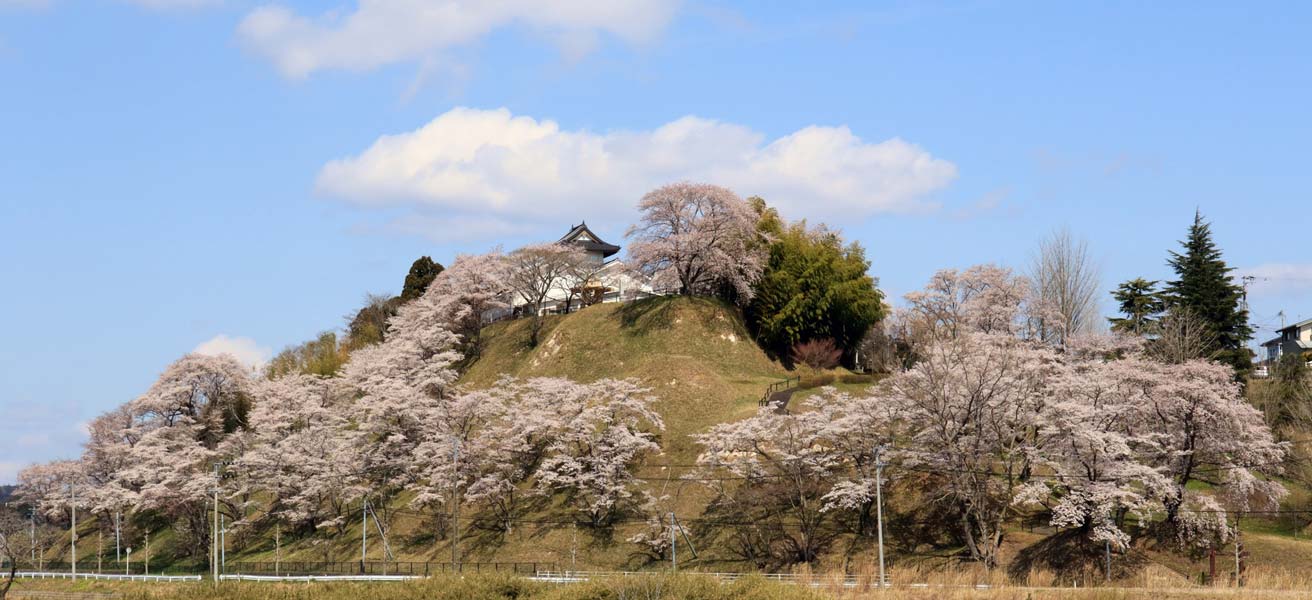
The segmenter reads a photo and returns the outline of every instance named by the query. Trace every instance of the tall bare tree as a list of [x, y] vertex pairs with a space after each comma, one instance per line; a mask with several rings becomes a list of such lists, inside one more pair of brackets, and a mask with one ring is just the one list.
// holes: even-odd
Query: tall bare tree
[[1153, 338], [1148, 346], [1148, 353], [1158, 360], [1170, 364], [1179, 364], [1196, 359], [1214, 359], [1218, 349], [1217, 335], [1206, 320], [1190, 309], [1183, 306], [1173, 306], [1159, 320], [1152, 329]]
[[1068, 229], [1063, 228], [1055, 231], [1040, 242], [1032, 267], [1031, 279], [1035, 290], [1035, 295], [1043, 309], [1044, 315], [1040, 328], [1044, 341], [1061, 344], [1073, 335], [1090, 332], [1099, 321], [1097, 297], [1101, 277], [1099, 267], [1089, 253], [1087, 242], [1074, 237]]

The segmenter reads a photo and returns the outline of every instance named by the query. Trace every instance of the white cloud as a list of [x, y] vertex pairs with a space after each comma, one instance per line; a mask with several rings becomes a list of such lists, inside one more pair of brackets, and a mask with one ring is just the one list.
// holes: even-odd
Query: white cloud
[[428, 216], [439, 210], [443, 217], [476, 224], [481, 231], [558, 220], [563, 209], [573, 218], [604, 219], [629, 218], [640, 195], [661, 184], [685, 179], [721, 184], [745, 196], [759, 194], [790, 217], [862, 218], [879, 213], [923, 212], [939, 207], [927, 197], [956, 179], [956, 166], [898, 138], [873, 143], [862, 140], [845, 127], [809, 126], [773, 140], [745, 126], [688, 116], [647, 131], [588, 132], [562, 130], [555, 122], [513, 115], [507, 110], [455, 108], [412, 132], [384, 136], [358, 155], [330, 162], [321, 169], [316, 184], [319, 193], [347, 199], [362, 206], [409, 206]]
[[269, 348], [260, 346], [253, 339], [242, 337], [230, 337], [224, 334], [220, 334], [196, 347], [192, 352], [197, 354], [210, 355], [230, 354], [240, 362], [251, 367], [257, 367], [267, 362], [272, 357], [272, 352]]
[[1274, 296], [1291, 293], [1304, 292], [1312, 292], [1312, 263], [1307, 264], [1287, 263], [1269, 263], [1252, 267], [1235, 270], [1236, 281], [1246, 275], [1254, 277], [1248, 291], [1251, 295]]
[[238, 26], [238, 37], [249, 50], [271, 60], [288, 77], [302, 78], [322, 69], [366, 70], [394, 63], [416, 60], [439, 54], [445, 50], [470, 44], [500, 28], [519, 24], [540, 33], [555, 43], [567, 57], [576, 58], [596, 46], [599, 34], [608, 34], [631, 43], [644, 43], [654, 38], [669, 22], [677, 7], [677, 0], [635, 0], [603, 2], [588, 0], [541, 1], [533, 0], [361, 0], [354, 12], [330, 11], [316, 17], [306, 17], [280, 5], [264, 5], [251, 11]]

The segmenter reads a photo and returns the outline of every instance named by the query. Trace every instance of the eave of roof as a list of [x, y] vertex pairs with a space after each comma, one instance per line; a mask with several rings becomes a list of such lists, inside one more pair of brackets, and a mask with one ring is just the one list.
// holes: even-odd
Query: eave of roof
[[[574, 227], [557, 241], [560, 243], [577, 243], [587, 250], [592, 251], [598, 251], [602, 253], [604, 257], [608, 257], [619, 252], [620, 246], [608, 243], [604, 241], [591, 230], [587, 226], [585, 221]], [[590, 241], [578, 241], [577, 238], [585, 232], [591, 239]]]
[[1301, 329], [1305, 327], [1312, 326], [1312, 318], [1311, 318], [1290, 325], [1277, 331], [1282, 332], [1289, 330], [1294, 330]]

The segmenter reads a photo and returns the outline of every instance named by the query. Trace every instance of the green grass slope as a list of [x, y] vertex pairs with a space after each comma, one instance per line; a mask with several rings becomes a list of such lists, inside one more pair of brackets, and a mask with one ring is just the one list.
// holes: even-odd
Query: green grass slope
[[557, 376], [584, 382], [605, 378], [634, 378], [651, 389], [667, 428], [663, 442], [671, 462], [687, 462], [696, 456], [696, 446], [688, 435], [703, 431], [715, 424], [746, 417], [759, 408], [757, 404], [766, 386], [787, 376], [785, 368], [767, 357], [749, 336], [737, 311], [724, 303], [706, 298], [660, 297], [627, 304], [598, 304], [568, 315], [548, 317], [538, 347], [528, 346], [529, 320], [505, 321], [484, 330], [484, 346], [480, 357], [467, 371], [460, 384], [474, 388], [490, 386], [505, 375], [518, 377]]

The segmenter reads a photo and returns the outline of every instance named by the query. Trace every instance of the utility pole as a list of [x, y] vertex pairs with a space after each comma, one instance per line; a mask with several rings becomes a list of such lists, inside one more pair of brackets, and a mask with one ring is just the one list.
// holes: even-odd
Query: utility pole
[[383, 569], [383, 575], [387, 575], [387, 562], [396, 559], [392, 552], [390, 546], [386, 533], [382, 526], [382, 520], [377, 514], [375, 509], [371, 505], [367, 505], [367, 510], [372, 516], [375, 525], [375, 529], [379, 536], [382, 542], [384, 552]]
[[677, 573], [677, 546], [675, 513], [672, 511], [669, 513], [670, 519], [671, 566], [673, 572]]
[[576, 560], [577, 548], [577, 523], [572, 524], [571, 545], [571, 572], [576, 572], [577, 570]]
[[41, 568], [37, 565], [36, 554], [35, 521], [36, 508], [34, 506], [30, 508], [30, 542], [31, 560], [32, 566], [39, 570]]
[[1105, 576], [1106, 582], [1111, 583], [1111, 556], [1110, 541], [1105, 539]]
[[364, 575], [367, 550], [367, 539], [368, 505], [367, 496], [362, 499], [362, 542], [361, 551], [360, 572]]
[[76, 549], [77, 533], [77, 522], [76, 489], [74, 485], [70, 483], [71, 505], [71, 521], [70, 532], [71, 554], [71, 571], [73, 579], [76, 580], [77, 574], [77, 553]]
[[1241, 564], [1240, 555], [1241, 551], [1240, 530], [1240, 516], [1237, 512], [1235, 519], [1235, 536], [1234, 545], [1235, 549], [1234, 553], [1235, 557], [1235, 588], [1241, 587]]
[[882, 474], [885, 464], [882, 456], [886, 446], [882, 444], [876, 448], [875, 464], [876, 468], [876, 494], [878, 553], [879, 561], [879, 585], [881, 590], [886, 589], [885, 559], [883, 533], [882, 502]]
[[130, 575], [130, 569], [131, 553], [132, 551], [131, 547], [126, 547], [126, 557], [127, 561], [125, 565], [124, 571], [124, 575]]
[[217, 589], [219, 577], [218, 566], [219, 506], [219, 485], [220, 467], [219, 463], [214, 463], [213, 467], [214, 471], [213, 504], [213, 526], [211, 543], [212, 547], [211, 560], [213, 583], [214, 588]]
[[459, 525], [461, 496], [458, 483], [459, 477], [460, 441], [458, 437], [453, 437], [453, 474], [456, 484], [452, 486], [452, 511], [453, 515], [452, 522], [452, 555], [451, 559], [453, 572], [459, 572], [459, 551], [460, 529]]
[[119, 511], [115, 511], [115, 533], [116, 563], [121, 562], [122, 561], [121, 554], [121, 515]]

